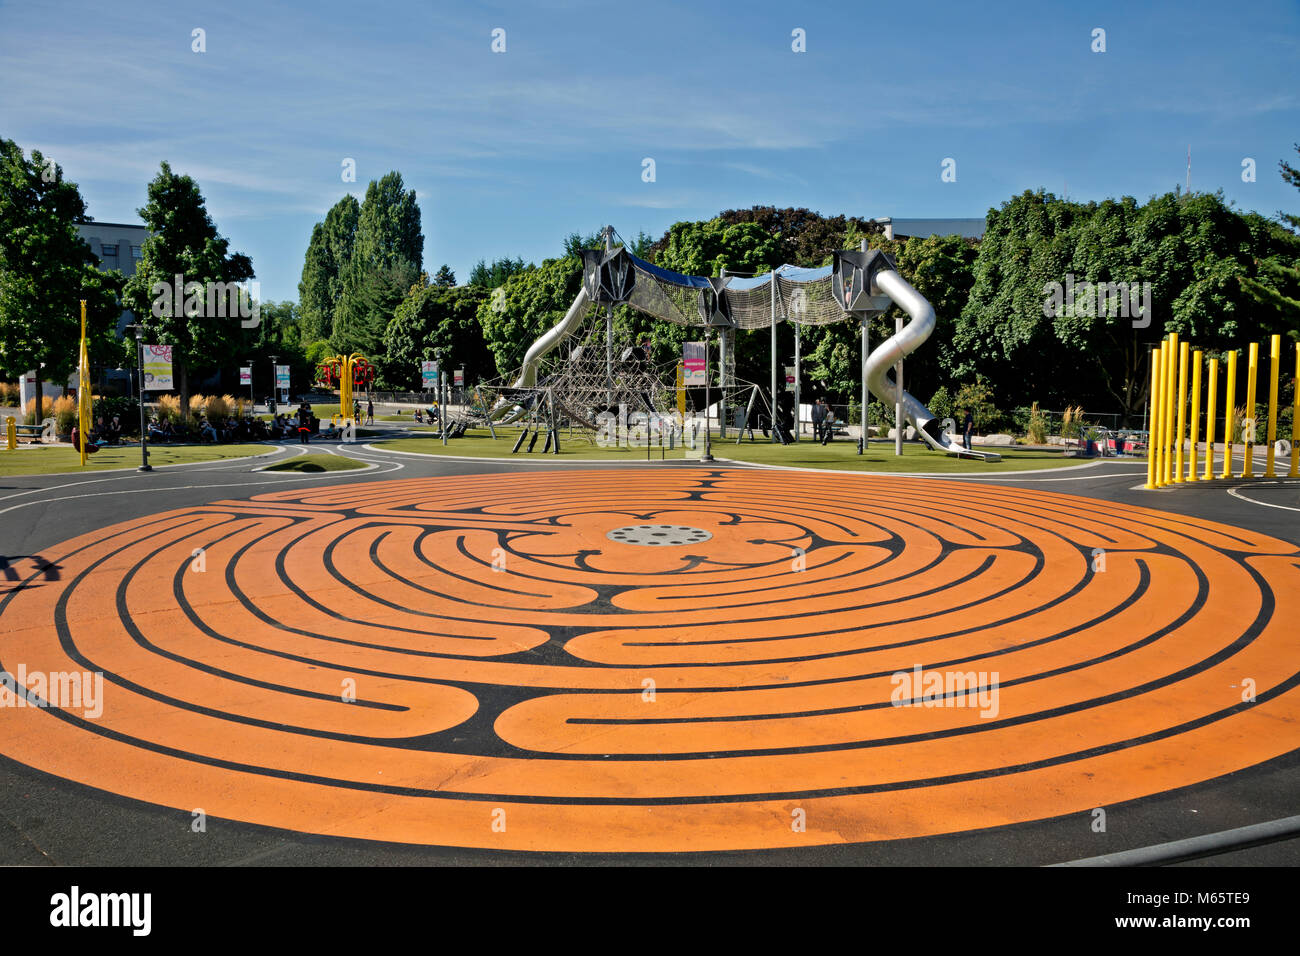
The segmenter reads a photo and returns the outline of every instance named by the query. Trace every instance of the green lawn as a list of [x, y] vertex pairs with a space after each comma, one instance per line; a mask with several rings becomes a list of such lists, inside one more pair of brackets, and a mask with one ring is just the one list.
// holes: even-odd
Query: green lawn
[[349, 470], [367, 467], [365, 463], [346, 457], [325, 453], [313, 453], [296, 457], [289, 460], [268, 466], [262, 470], [266, 471], [310, 473]]
[[[1065, 457], [1058, 452], [1004, 448], [991, 449], [1004, 456], [1000, 462], [973, 461], [943, 454], [916, 443], [905, 443], [903, 457], [894, 457], [892, 443], [872, 443], [867, 455], [856, 455], [856, 442], [842, 439], [825, 446], [809, 441], [783, 447], [769, 442], [736, 442], [731, 440], [712, 440], [712, 452], [715, 458], [770, 465], [875, 471], [991, 474], [1075, 465], [1082, 461]], [[424, 454], [523, 460], [583, 460], [645, 462], [647, 449], [600, 447], [587, 440], [562, 434], [560, 455], [541, 453], [546, 435], [540, 436], [532, 453], [511, 454], [520, 429], [498, 427], [498, 440], [493, 440], [485, 429], [472, 429], [462, 438], [449, 440], [445, 447], [439, 438], [413, 437], [395, 438], [374, 443], [376, 448]], [[657, 447], [650, 449], [651, 460], [698, 458], [699, 452], [681, 448], [665, 452]]]
[[[84, 467], [80, 464], [80, 453], [67, 446], [32, 447], [22, 446], [16, 451], [0, 450], [0, 476], [10, 476], [82, 472], [137, 467], [141, 461], [140, 447], [136, 445], [105, 448], [89, 456]], [[149, 463], [153, 466], [203, 462], [257, 455], [272, 451], [269, 446], [257, 444], [238, 444], [234, 445], [149, 445]]]

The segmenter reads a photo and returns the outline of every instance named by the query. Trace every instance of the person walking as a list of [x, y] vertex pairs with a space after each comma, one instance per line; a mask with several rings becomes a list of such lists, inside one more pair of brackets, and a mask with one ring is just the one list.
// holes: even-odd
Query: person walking
[[831, 441], [833, 437], [836, 420], [835, 416], [829, 405], [826, 405], [822, 428], [822, 445], [826, 445]]
[[963, 422], [963, 445], [966, 450], [971, 450], [971, 444], [974, 427], [974, 423], [972, 411], [968, 407], [965, 411]]
[[813, 433], [814, 441], [820, 441], [822, 436], [822, 429], [825, 417], [826, 411], [823, 399], [819, 397], [814, 404], [811, 410], [813, 425]]
[[374, 408], [373, 401], [368, 398], [367, 403], [367, 411], [365, 424], [370, 425], [374, 424]]

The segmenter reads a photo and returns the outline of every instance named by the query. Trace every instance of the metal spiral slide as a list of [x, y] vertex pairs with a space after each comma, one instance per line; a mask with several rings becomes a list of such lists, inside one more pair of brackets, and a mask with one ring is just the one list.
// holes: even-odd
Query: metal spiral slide
[[959, 456], [997, 462], [1002, 457], [996, 452], [966, 450], [961, 444], [953, 442], [942, 426], [942, 422], [928, 408], [889, 378], [886, 372], [900, 360], [924, 344], [935, 328], [936, 316], [932, 305], [913, 287], [893, 269], [879, 269], [873, 276], [873, 283], [907, 313], [911, 320], [902, 329], [869, 354], [866, 365], [867, 388], [890, 406], [901, 401], [903, 415], [926, 443], [937, 450]]

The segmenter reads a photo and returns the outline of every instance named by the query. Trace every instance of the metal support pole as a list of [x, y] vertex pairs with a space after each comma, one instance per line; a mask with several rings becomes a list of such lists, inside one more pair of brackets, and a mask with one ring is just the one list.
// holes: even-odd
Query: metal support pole
[[795, 347], [794, 367], [795, 371], [794, 392], [794, 441], [798, 442], [801, 428], [801, 324], [796, 320], [794, 323]]
[[704, 462], [711, 462], [715, 459], [711, 456], [710, 433], [710, 378], [709, 359], [711, 331], [706, 324], [705, 381], [706, 386], [705, 407], [705, 446], [704, 453], [701, 459]]
[[867, 362], [869, 354], [869, 319], [867, 315], [862, 315], [861, 320], [861, 395], [860, 418], [860, 436], [858, 446], [858, 454], [863, 454], [867, 447], [868, 441], [866, 419], [867, 397], [868, 393], [867, 382]]
[[[148, 462], [147, 439], [147, 432], [144, 409], [145, 400], [145, 383], [143, 365], [143, 344], [142, 329], [138, 324], [135, 328], [137, 344], [137, 353], [139, 384], [138, 400], [141, 435], [141, 444], [142, 462], [137, 470], [143, 472], [149, 472], [153, 469]], [[40, 373], [38, 367], [38, 378]]]
[[1275, 478], [1275, 445], [1277, 432], [1279, 372], [1281, 357], [1281, 335], [1271, 335], [1270, 346], [1270, 376], [1268, 418], [1266, 438], [1267, 442], [1265, 478]]
[[[896, 457], [901, 457], [903, 453], [902, 447], [903, 437], [903, 421], [901, 397], [903, 393], [903, 361], [901, 355], [895, 366], [896, 402], [895, 411], [896, 426], [895, 453]], [[900, 314], [896, 319], [896, 334], [901, 334], [903, 327], [903, 318]]]
[[1207, 450], [1203, 474], [1203, 480], [1209, 480], [1213, 479], [1216, 414], [1216, 408], [1219, 360], [1211, 357], [1209, 367], [1209, 374], [1207, 388], [1206, 435]]
[[776, 418], [777, 396], [777, 328], [776, 305], [776, 271], [773, 267], [770, 280], [771, 324], [771, 336], [770, 340], [771, 356], [771, 439], [772, 443], [777, 443], [777, 423]]

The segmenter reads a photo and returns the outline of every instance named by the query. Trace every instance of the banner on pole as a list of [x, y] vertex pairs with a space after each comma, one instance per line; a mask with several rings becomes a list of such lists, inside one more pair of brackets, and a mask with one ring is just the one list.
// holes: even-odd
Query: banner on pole
[[785, 376], [785, 381], [787, 385], [793, 385], [795, 382], [795, 370], [794, 366], [784, 366]]
[[251, 368], [247, 367], [240, 367], [240, 385], [250, 385], [252, 381], [251, 376]]
[[290, 375], [289, 370], [291, 368], [287, 365], [275, 365], [276, 379], [276, 388], [287, 391], [290, 387]]
[[684, 342], [683, 347], [683, 364], [685, 372], [685, 378], [684, 385], [689, 386], [702, 386], [706, 384], [706, 355], [704, 342]]
[[145, 345], [144, 350], [144, 390], [170, 390], [174, 388], [173, 379], [173, 347], [169, 345]]
[[453, 383], [456, 388], [463, 388], [464, 384], [464, 371], [463, 367], [458, 369], [454, 370], [453, 379]]
[[437, 361], [426, 360], [421, 362], [421, 366], [422, 386], [424, 390], [432, 390], [436, 388], [439, 370]]

